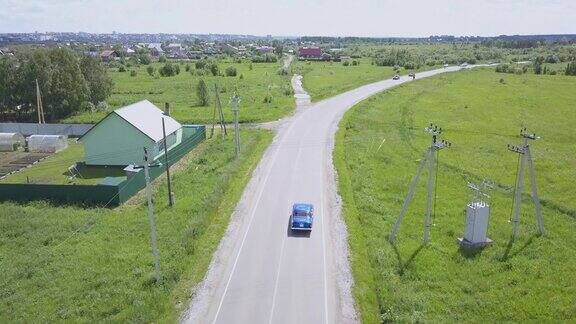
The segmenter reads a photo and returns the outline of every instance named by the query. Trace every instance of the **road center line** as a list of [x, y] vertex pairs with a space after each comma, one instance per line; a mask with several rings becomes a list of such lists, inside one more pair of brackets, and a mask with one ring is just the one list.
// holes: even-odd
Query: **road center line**
[[[281, 268], [283, 255], [286, 240], [288, 235], [285, 234], [282, 241], [280, 255], [276, 277], [274, 287], [272, 301], [269, 323], [272, 324], [273, 317], [275, 308], [275, 303], [278, 287], [280, 274], [282, 267]], [[297, 170], [298, 162], [301, 156], [302, 147], [300, 140], [297, 152], [293, 170]], [[292, 175], [290, 187], [292, 189], [294, 186], [294, 182], [296, 177]]]
[[[280, 150], [280, 145], [278, 145], [271, 160], [261, 187], [260, 188], [257, 198], [252, 210], [249, 221], [248, 226], [244, 235], [237, 255], [236, 256], [230, 275], [228, 279], [223, 293], [218, 306], [214, 319], [212, 323], [215, 324], [218, 318], [221, 308], [232, 278], [235, 272], [236, 267], [245, 242], [248, 234], [250, 230], [257, 208], [260, 203], [262, 196], [270, 175], [273, 167], [276, 161], [278, 154]], [[291, 124], [279, 140], [279, 144], [281, 144], [297, 122], [297, 119], [291, 121]]]

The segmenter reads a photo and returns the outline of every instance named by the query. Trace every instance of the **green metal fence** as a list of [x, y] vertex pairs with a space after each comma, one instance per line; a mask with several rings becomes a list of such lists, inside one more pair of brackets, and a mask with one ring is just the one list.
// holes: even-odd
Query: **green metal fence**
[[[117, 206], [125, 202], [145, 187], [144, 171], [136, 174], [116, 185], [63, 185], [41, 184], [0, 184], [0, 201], [5, 201], [9, 200], [22, 202], [34, 200], [47, 200], [55, 202], [64, 203], [109, 206]], [[183, 125], [183, 129], [182, 142], [177, 146], [171, 149], [168, 153], [170, 165], [178, 161], [206, 138], [205, 126], [189, 125]], [[159, 160], [152, 163], [159, 166], [150, 168], [150, 176], [152, 181], [166, 171], [166, 166], [163, 155]]]

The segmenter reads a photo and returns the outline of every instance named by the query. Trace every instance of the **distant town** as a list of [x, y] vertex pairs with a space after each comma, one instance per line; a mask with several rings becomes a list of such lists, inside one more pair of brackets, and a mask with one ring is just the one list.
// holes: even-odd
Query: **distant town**
[[454, 36], [446, 35], [417, 38], [402, 37], [376, 38], [351, 37], [293, 36], [264, 36], [221, 34], [131, 34], [119, 33], [99, 34], [80, 32], [52, 32], [44, 33], [36, 32], [34, 33], [10, 33], [0, 34], [0, 55], [12, 55], [23, 45], [35, 47], [68, 47], [81, 54], [100, 58], [105, 62], [145, 52], [156, 58], [163, 56], [170, 59], [198, 59], [223, 54], [240, 57], [264, 56], [271, 53], [281, 44], [285, 48], [285, 52], [292, 53], [297, 50], [298, 58], [313, 60], [339, 60], [341, 50], [344, 44], [359, 43], [375, 43], [382, 44], [406, 43], [410, 44], [429, 43], [476, 43], [501, 41], [506, 42], [515, 42], [518, 47], [531, 47], [535, 43], [554, 43], [571, 44], [576, 43], [576, 35], [504, 35], [493, 37], [469, 36]]

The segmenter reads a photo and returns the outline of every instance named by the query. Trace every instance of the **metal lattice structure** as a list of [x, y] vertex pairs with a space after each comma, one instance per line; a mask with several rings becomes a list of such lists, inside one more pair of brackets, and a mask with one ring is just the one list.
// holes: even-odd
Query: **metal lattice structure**
[[443, 129], [431, 123], [425, 130], [432, 135], [432, 142], [428, 149], [425, 152], [418, 167], [417, 172], [410, 185], [409, 190], [402, 207], [399, 217], [398, 217], [389, 237], [390, 243], [395, 244], [396, 236], [402, 221], [413, 198], [416, 186], [427, 163], [429, 168], [428, 172], [427, 187], [427, 198], [425, 222], [423, 238], [423, 244], [426, 245], [429, 240], [429, 236], [431, 221], [431, 216], [433, 200], [435, 172], [437, 164], [437, 155], [438, 151], [451, 146], [451, 143], [447, 141], [437, 139], [442, 132]]
[[536, 140], [541, 138], [533, 133], [529, 133], [526, 128], [522, 128], [520, 132], [520, 136], [523, 140], [522, 145], [518, 146], [508, 144], [508, 150], [520, 155], [517, 179], [514, 198], [513, 221], [513, 227], [512, 238], [516, 239], [518, 234], [519, 216], [519, 212], [521, 203], [523, 188], [524, 177], [526, 165], [528, 165], [528, 170], [531, 184], [532, 198], [536, 214], [539, 234], [545, 234], [545, 230], [542, 216], [540, 199], [538, 195], [534, 165], [529, 144], [529, 140]]

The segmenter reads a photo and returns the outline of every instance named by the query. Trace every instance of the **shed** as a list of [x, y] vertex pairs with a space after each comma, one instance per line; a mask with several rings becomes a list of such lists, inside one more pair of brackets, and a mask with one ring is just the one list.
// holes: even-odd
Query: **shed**
[[95, 125], [78, 140], [84, 144], [85, 164], [90, 165], [103, 165], [126, 166], [132, 164], [142, 166], [145, 146], [148, 150], [150, 163], [164, 154], [164, 145], [162, 125], [162, 118], [165, 122], [167, 147], [168, 151], [182, 142], [182, 125], [169, 116], [163, 114], [163, 111], [147, 100], [143, 100], [116, 110], [110, 113]]
[[20, 146], [24, 146], [25, 142], [23, 135], [19, 133], [0, 133], [0, 151], [14, 151]]
[[31, 135], [26, 139], [28, 144], [28, 151], [31, 152], [54, 153], [58, 152], [68, 147], [67, 136], [63, 135]]

